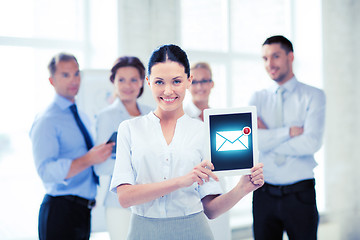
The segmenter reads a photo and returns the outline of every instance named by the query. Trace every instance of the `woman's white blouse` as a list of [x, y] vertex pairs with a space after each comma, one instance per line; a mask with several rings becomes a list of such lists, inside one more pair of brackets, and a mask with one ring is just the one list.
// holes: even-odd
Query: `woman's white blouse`
[[[113, 103], [105, 108], [97, 115], [96, 128], [97, 132], [96, 145], [98, 145], [106, 142], [112, 134], [113, 132], [117, 131], [120, 123], [125, 120], [132, 118], [119, 98], [116, 98]], [[109, 192], [110, 183], [115, 163], [115, 156], [110, 156], [106, 161], [99, 164], [94, 165], [94, 170], [96, 174], [100, 177], [100, 187], [98, 188], [97, 199], [96, 197], [97, 204], [104, 205], [107, 207], [121, 207], [118, 201], [117, 196]], [[137, 103], [137, 106], [140, 111], [141, 115], [146, 115], [154, 109], [149, 106]]]
[[[126, 183], [134, 185], [158, 182], [188, 174], [193, 168], [196, 165], [206, 158], [206, 133], [204, 123], [184, 115], [177, 120], [174, 136], [170, 144], [167, 144], [162, 132], [159, 118], [156, 117], [152, 111], [147, 115], [124, 121], [120, 125], [118, 131], [116, 158], [115, 166], [111, 183], [110, 190], [116, 193], [116, 187]], [[201, 199], [209, 194], [222, 194], [221, 185], [212, 179], [201, 186], [196, 183], [189, 187], [180, 189], [169, 194], [149, 202], [131, 207], [132, 213], [142, 216], [156, 218], [175, 217], [188, 215], [199, 212], [203, 210]]]

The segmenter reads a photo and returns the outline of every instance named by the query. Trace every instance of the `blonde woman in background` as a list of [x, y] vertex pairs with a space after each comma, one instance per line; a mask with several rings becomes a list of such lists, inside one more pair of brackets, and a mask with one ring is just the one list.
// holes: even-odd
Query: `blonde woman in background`
[[[191, 66], [190, 70], [193, 77], [193, 81], [189, 88], [191, 95], [192, 99], [184, 106], [184, 110], [186, 114], [193, 118], [203, 121], [203, 110], [209, 108], [209, 97], [214, 84], [212, 77], [212, 71], [209, 64], [205, 62], [198, 62]], [[209, 220], [209, 224], [214, 236], [215, 240], [231, 240], [230, 217], [229, 211], [217, 218], [212, 220]], [[224, 178], [220, 178], [220, 184], [225, 192], [225, 182]]]
[[[117, 131], [119, 125], [122, 121], [149, 113], [152, 109], [151, 107], [137, 103], [137, 99], [143, 94], [145, 72], [145, 68], [143, 64], [137, 57], [129, 56], [123, 56], [116, 60], [111, 70], [110, 81], [113, 83], [116, 97], [115, 101], [109, 106], [102, 110], [97, 117], [97, 142], [106, 142], [113, 133]], [[103, 198], [102, 202], [105, 207], [105, 212], [107, 227], [111, 240], [119, 240], [126, 239], [129, 225], [131, 212], [127, 209], [122, 208], [117, 200], [116, 195], [109, 192], [109, 188], [115, 162], [115, 154], [104, 162], [95, 166], [95, 173], [100, 176], [100, 188], [103, 196], [98, 196]]]
[[200, 62], [193, 65], [190, 70], [193, 76], [193, 80], [189, 90], [193, 99], [187, 103], [184, 107], [184, 112], [190, 116], [190, 117], [199, 119], [203, 121], [203, 110], [209, 108], [209, 96], [211, 91], [214, 86], [214, 83], [212, 79], [212, 72], [210, 67], [208, 63]]

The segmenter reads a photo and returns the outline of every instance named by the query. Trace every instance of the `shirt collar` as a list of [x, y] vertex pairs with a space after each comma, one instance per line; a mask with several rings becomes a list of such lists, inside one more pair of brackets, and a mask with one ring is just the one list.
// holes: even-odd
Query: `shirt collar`
[[60, 108], [60, 109], [64, 110], [68, 108], [72, 105], [74, 104], [74, 103], [62, 96], [58, 94], [56, 94], [55, 97], [54, 101]]
[[187, 111], [188, 109], [187, 114], [191, 117], [196, 118], [200, 118], [199, 116], [201, 115], [202, 111], [191, 101], [189, 101], [187, 107]]
[[[130, 117], [130, 115], [127, 110], [126, 108], [120, 99], [118, 97], [114, 100], [113, 104], [116, 108], [125, 113]], [[141, 115], [142, 115], [147, 112], [140, 103], [139, 105], [137, 101], [136, 104], [139, 110]]]
[[123, 112], [126, 112], [127, 114], [127, 111], [124, 105], [121, 100], [117, 97], [114, 101], [113, 105], [114, 103], [114, 107], [115, 106]]
[[291, 79], [284, 84], [283, 85], [284, 89], [289, 92], [293, 92], [293, 91], [295, 88], [298, 81], [297, 80], [295, 76], [294, 75]]
[[[150, 120], [156, 122], [160, 123], [160, 118], [159, 118], [155, 115], [154, 111], [150, 111], [152, 112], [148, 113], [148, 115], [147, 115]], [[182, 119], [185, 119], [186, 117], [191, 118], [188, 115], [184, 114], [179, 118], [178, 117], [177, 122], [182, 121]]]
[[[295, 76], [295, 74], [291, 79], [282, 85], [280, 86], [283, 88], [288, 92], [292, 92], [295, 88], [298, 81], [297, 80]], [[277, 83], [273, 85], [272, 90], [276, 95], [277, 90], [279, 87], [279, 86]]]
[[147, 115], [149, 119], [155, 122], [160, 122], [160, 119], [155, 115], [154, 111], [152, 111]]

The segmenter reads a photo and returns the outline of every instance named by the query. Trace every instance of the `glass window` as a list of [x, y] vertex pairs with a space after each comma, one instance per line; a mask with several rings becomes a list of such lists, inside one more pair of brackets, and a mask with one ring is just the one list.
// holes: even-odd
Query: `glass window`
[[34, 18], [34, 12], [32, 11], [33, 7], [33, 2], [25, 0], [14, 0], [12, 1], [0, 1], [0, 22], [3, 24], [0, 24], [0, 36], [26, 37], [31, 37], [33, 32]]
[[247, 106], [249, 102], [250, 98], [255, 91], [264, 88], [272, 83], [266, 74], [262, 63], [262, 59], [260, 57], [256, 60], [243, 58], [234, 59], [232, 63], [232, 85], [231, 90], [232, 102], [231, 106], [236, 107]]
[[[35, 82], [40, 80], [47, 82], [41, 73], [37, 76], [35, 65], [36, 53], [35, 49], [28, 47], [18, 47], [0, 46], [0, 65], [6, 67], [2, 68], [0, 79], [3, 87], [0, 90], [0, 101], [2, 104], [2, 123], [0, 126], [0, 139], [5, 141], [5, 148], [0, 148], [0, 187], [4, 194], [2, 194], [2, 203], [0, 206], [0, 239], [7, 239], [36, 238], [37, 234], [37, 219], [38, 211], [44, 192], [41, 182], [35, 170], [29, 136], [29, 131], [33, 120], [35, 116], [36, 103], [36, 97], [42, 98], [43, 103], [48, 103], [47, 98], [47, 94], [53, 92], [46, 86]], [[22, 226], [21, 231], [19, 231], [19, 226]], [[46, 72], [46, 64], [44, 67]], [[35, 89], [38, 87], [42, 89]]]
[[117, 18], [117, 0], [109, 0], [105, 1], [97, 0], [91, 0], [91, 9], [90, 28], [90, 44], [92, 55], [89, 59], [92, 59], [89, 63], [89, 67], [93, 68], [97, 68], [108, 69], [112, 66], [115, 60], [118, 56], [118, 32], [115, 30], [118, 29]]
[[209, 62], [209, 63], [211, 67], [213, 77], [212, 78], [214, 82], [214, 86], [209, 97], [209, 105], [214, 108], [217, 108], [226, 106], [227, 102], [227, 98], [226, 91], [227, 93], [226, 86], [226, 82], [228, 78], [226, 72], [226, 67], [224, 64], [220, 64]]
[[2, 23], [0, 26], [0, 35], [12, 37], [41, 38], [61, 40], [74, 40], [79, 41], [84, 38], [83, 26], [84, 12], [83, 1], [61, 0], [54, 0], [50, 1], [44, 0], [35, 0], [31, 1], [25, 0], [14, 0], [10, 1], [0, 1], [0, 20]]
[[297, 76], [302, 82], [321, 88], [323, 87], [322, 74], [322, 53], [321, 55], [322, 44], [321, 31], [322, 33], [321, 22], [319, 15], [321, 7], [321, 1], [302, 0], [304, 1], [294, 1], [294, 7], [297, 13], [297, 17], [294, 22], [294, 25], [296, 29], [296, 34], [293, 42], [294, 46], [294, 53], [295, 57], [294, 62], [294, 71], [296, 72]]
[[290, 19], [288, 16], [289, 8], [286, 0], [255, 0], [251, 1], [245, 0], [231, 0], [231, 12], [230, 17], [231, 21], [231, 35], [232, 49], [236, 52], [258, 54], [260, 50], [259, 46], [261, 46], [264, 40], [269, 36], [279, 34], [289, 36], [290, 34]]
[[181, 3], [181, 36], [182, 48], [211, 51], [226, 51], [228, 48], [228, 28], [227, 1], [217, 0], [182, 0]]

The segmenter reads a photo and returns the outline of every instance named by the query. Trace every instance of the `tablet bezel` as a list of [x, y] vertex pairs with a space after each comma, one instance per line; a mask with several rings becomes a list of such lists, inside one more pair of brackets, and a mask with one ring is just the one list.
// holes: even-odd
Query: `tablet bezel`
[[[251, 127], [252, 134], [251, 135], [252, 141], [252, 145], [253, 167], [258, 163], [258, 153], [257, 130], [257, 112], [255, 106], [246, 106], [248, 107], [225, 108], [220, 108], [204, 109], [204, 121], [206, 125], [207, 133], [207, 144], [208, 152], [210, 157], [210, 161], [212, 161], [210, 129], [210, 116], [217, 115], [236, 114], [247, 113], [251, 114], [252, 129]], [[221, 170], [217, 171], [216, 168], [213, 172], [218, 176], [230, 176], [243, 175], [247, 175], [251, 173], [251, 168], [246, 168], [242, 169], [237, 169]]]

